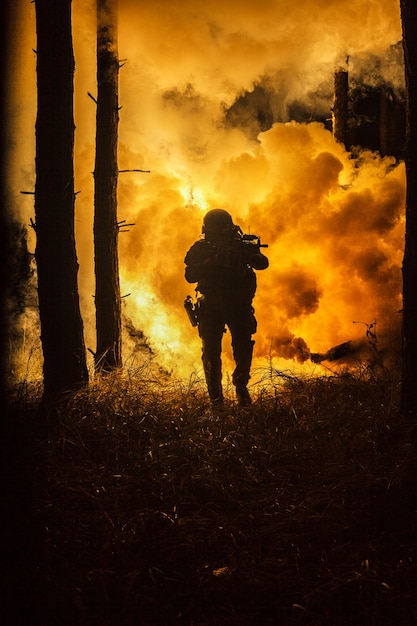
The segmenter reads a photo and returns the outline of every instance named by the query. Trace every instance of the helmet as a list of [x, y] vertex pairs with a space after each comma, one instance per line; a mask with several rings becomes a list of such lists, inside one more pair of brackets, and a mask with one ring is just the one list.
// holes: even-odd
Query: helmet
[[225, 233], [229, 232], [231, 233], [235, 231], [235, 227], [231, 215], [223, 209], [218, 208], [208, 211], [204, 217], [202, 231], [208, 239], [217, 237]]

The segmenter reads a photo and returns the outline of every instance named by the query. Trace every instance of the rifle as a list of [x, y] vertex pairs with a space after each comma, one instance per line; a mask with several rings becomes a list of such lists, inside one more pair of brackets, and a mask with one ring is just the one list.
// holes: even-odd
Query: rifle
[[240, 238], [241, 236], [241, 241], [246, 245], [250, 245], [259, 248], [267, 248], [269, 244], [263, 244], [262, 245], [260, 236], [252, 234], [245, 234], [241, 233]]

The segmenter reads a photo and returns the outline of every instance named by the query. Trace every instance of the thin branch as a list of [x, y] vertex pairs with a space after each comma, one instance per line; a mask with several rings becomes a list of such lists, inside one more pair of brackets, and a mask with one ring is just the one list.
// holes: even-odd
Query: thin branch
[[126, 223], [126, 220], [122, 220], [117, 223], [118, 232], [120, 233], [129, 232], [129, 230], [127, 227], [131, 226], [135, 226], [135, 223]]
[[125, 169], [123, 170], [119, 170], [119, 173], [134, 172], [150, 173], [151, 172], [150, 170], [134, 169]]

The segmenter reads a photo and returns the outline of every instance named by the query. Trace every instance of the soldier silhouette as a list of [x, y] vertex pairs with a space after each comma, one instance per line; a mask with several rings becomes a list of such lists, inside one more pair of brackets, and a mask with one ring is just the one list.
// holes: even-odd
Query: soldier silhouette
[[240, 227], [234, 224], [231, 215], [223, 209], [213, 209], [206, 214], [203, 221], [202, 237], [191, 246], [185, 257], [185, 277], [188, 283], [196, 283], [198, 328], [199, 335], [202, 341], [202, 361], [209, 395], [212, 405], [223, 405], [221, 350], [223, 334], [228, 326], [232, 340], [232, 348], [235, 365], [232, 381], [236, 389], [237, 400], [241, 406], [251, 404], [251, 398], [247, 388], [250, 375], [254, 342], [251, 336], [256, 332], [257, 324], [252, 303], [256, 290], [256, 275], [253, 269], [262, 270], [267, 268], [269, 264], [268, 258], [260, 252], [260, 242], [258, 237], [243, 235]]

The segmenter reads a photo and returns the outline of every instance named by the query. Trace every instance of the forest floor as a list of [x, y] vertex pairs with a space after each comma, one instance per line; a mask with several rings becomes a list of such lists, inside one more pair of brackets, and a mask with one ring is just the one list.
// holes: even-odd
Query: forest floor
[[417, 625], [417, 423], [399, 414], [396, 384], [349, 373], [305, 379], [278, 371], [270, 371], [267, 384], [252, 389], [254, 404], [242, 409], [230, 397], [222, 410], [212, 411], [200, 380], [184, 384], [144, 373], [110, 376], [67, 398], [53, 416], [47, 415], [34, 390], [20, 389], [9, 402], [4, 424], [2, 535], [4, 604], [1, 614], [5, 626], [154, 626], [373, 625]]

